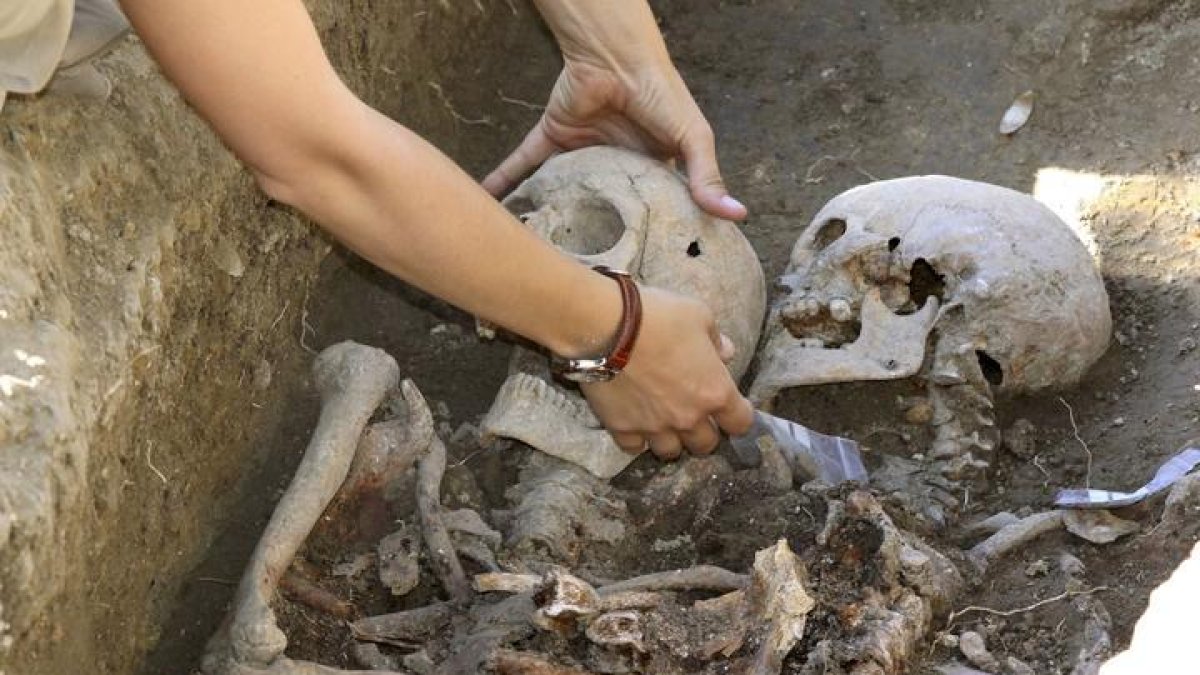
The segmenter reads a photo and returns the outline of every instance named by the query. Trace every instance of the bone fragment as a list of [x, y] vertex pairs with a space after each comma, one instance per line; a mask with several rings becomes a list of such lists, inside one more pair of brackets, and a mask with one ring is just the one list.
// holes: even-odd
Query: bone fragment
[[543, 589], [534, 597], [540, 606], [530, 620], [534, 625], [545, 630], [555, 631], [565, 635], [573, 631], [578, 619], [591, 617], [599, 612], [599, 597], [595, 589], [586, 582], [560, 568], [556, 568], [547, 573]]
[[641, 624], [641, 615], [635, 611], [625, 610], [617, 610], [600, 615], [591, 621], [586, 628], [586, 635], [588, 639], [597, 644], [618, 647], [630, 647], [640, 652], [645, 651], [643, 630]]
[[992, 562], [1011, 551], [1026, 544], [1045, 533], [1061, 528], [1063, 524], [1063, 514], [1060, 509], [1031, 515], [1017, 522], [1003, 528], [987, 539], [973, 547], [967, 554], [972, 561], [982, 574]]
[[963, 526], [963, 532], [969, 536], [974, 536], [986, 534], [989, 535], [996, 533], [1005, 527], [1014, 524], [1021, 519], [1009, 511], [1002, 511], [975, 522]]
[[766, 631], [762, 636], [759, 648], [747, 673], [754, 675], [776, 675], [781, 672], [784, 658], [803, 634], [807, 615], [817, 605], [805, 588], [807, 580], [803, 565], [787, 545], [786, 540], [780, 539], [775, 546], [758, 552], [755, 557], [751, 584], [745, 597], [753, 611], [753, 622], [766, 625]]
[[323, 402], [320, 418], [297, 472], [276, 508], [252, 556], [237, 591], [232, 615], [209, 643], [201, 668], [206, 673], [220, 675], [247, 669], [266, 669], [276, 663], [281, 667], [304, 668], [308, 666], [280, 658], [288, 642], [276, 623], [270, 604], [282, 575], [348, 474], [363, 427], [389, 390], [399, 383], [399, 368], [384, 351], [345, 341], [324, 350], [314, 362], [314, 377]]
[[489, 572], [475, 575], [473, 582], [474, 588], [477, 592], [525, 593], [535, 590], [543, 585], [543, 577], [539, 575], [502, 572]]
[[442, 602], [415, 609], [364, 618], [349, 624], [355, 639], [404, 647], [411, 647], [423, 644], [436, 635], [448, 625], [453, 616], [453, 608], [451, 604]]
[[938, 317], [936, 299], [931, 297], [919, 311], [909, 315], [894, 314], [881, 300], [878, 288], [873, 288], [864, 296], [862, 308], [862, 329], [855, 342], [835, 349], [826, 348], [814, 349], [805, 346], [781, 326], [775, 328], [766, 346], [760, 353], [763, 363], [748, 395], [756, 405], [767, 405], [782, 389], [797, 386], [863, 380], [888, 380], [905, 378], [916, 374], [923, 362], [926, 339]]
[[521, 560], [538, 560], [560, 564], [573, 564], [584, 542], [591, 540], [618, 542], [624, 535], [625, 503], [611, 497], [609, 487], [577, 467], [546, 456], [533, 455], [529, 466], [523, 471], [520, 483], [508, 491], [510, 498], [519, 499], [506, 538], [507, 545]]
[[587, 671], [572, 667], [562, 666], [551, 661], [542, 656], [528, 652], [505, 649], [497, 649], [492, 654], [486, 664], [488, 671], [497, 675], [592, 675]]
[[446, 449], [441, 440], [435, 434], [426, 455], [419, 461], [416, 501], [423, 534], [430, 558], [430, 562], [444, 590], [453, 601], [464, 605], [470, 603], [472, 591], [461, 566], [451, 539], [442, 518], [442, 508], [440, 500], [440, 490], [446, 464]]
[[603, 595], [599, 598], [598, 609], [602, 611], [629, 609], [648, 609], [661, 606], [667, 602], [668, 596], [663, 593], [650, 591], [625, 591]]
[[678, 591], [701, 590], [723, 593], [743, 589], [749, 584], [750, 579], [747, 575], [734, 573], [719, 567], [707, 565], [701, 565], [693, 567], [649, 574], [603, 586], [597, 590], [602, 598], [619, 593], [635, 591]]
[[309, 607], [334, 617], [342, 619], [349, 619], [357, 612], [356, 607], [351, 603], [346, 601], [302, 575], [290, 569], [282, 578], [280, 582], [280, 589], [291, 598]]

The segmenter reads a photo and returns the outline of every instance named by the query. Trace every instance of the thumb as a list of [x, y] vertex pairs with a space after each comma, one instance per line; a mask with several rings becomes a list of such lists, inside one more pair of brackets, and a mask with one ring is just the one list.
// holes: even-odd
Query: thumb
[[732, 220], [743, 220], [747, 215], [746, 207], [729, 195], [719, 170], [713, 133], [707, 122], [702, 122], [685, 136], [681, 145], [688, 176], [689, 187], [693, 198], [699, 206], [712, 215]]
[[557, 151], [557, 147], [550, 141], [544, 132], [542, 122], [540, 122], [530, 131], [520, 145], [494, 170], [482, 181], [482, 187], [498, 199], [502, 198], [523, 179]]
[[727, 365], [735, 358], [737, 352], [736, 347], [730, 338], [721, 333], [718, 351], [721, 361]]

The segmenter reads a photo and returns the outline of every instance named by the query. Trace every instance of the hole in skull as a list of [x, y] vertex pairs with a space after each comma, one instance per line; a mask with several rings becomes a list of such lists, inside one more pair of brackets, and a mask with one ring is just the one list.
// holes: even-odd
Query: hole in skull
[[895, 251], [901, 243], [901, 239], [898, 237], [893, 237], [888, 240], [887, 246], [889, 251]]
[[821, 225], [815, 236], [813, 244], [815, 249], [821, 250], [826, 248], [845, 234], [847, 227], [846, 221], [840, 219], [830, 219]]
[[551, 243], [569, 253], [580, 255], [593, 255], [603, 253], [611, 249], [619, 241], [625, 230], [625, 224], [616, 208], [610, 203], [593, 198], [576, 203], [569, 214], [564, 214], [547, 235]]
[[985, 352], [977, 349], [976, 354], [982, 373], [987, 382], [994, 386], [1001, 386], [1004, 378], [1003, 368], [998, 362]]
[[945, 291], [945, 280], [943, 276], [937, 273], [931, 265], [924, 258], [917, 258], [910, 269], [909, 291], [911, 300], [919, 307], [924, 306], [927, 299], [932, 296], [936, 297], [939, 301], [943, 300]]
[[686, 250], [688, 256], [693, 258], [701, 255], [702, 251], [698, 240], [693, 240], [688, 246]]

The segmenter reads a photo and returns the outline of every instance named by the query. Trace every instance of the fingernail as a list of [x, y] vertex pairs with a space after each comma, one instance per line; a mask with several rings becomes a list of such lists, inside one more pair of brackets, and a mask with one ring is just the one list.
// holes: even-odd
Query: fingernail
[[731, 196], [729, 195], [723, 195], [719, 201], [722, 207], [731, 210], [743, 211], [747, 209], [743, 204]]

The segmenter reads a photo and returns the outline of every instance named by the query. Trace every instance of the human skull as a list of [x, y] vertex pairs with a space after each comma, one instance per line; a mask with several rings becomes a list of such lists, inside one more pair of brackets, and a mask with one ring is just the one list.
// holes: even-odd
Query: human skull
[[1105, 287], [1087, 250], [1067, 225], [1032, 197], [1002, 187], [942, 176], [922, 176], [883, 181], [857, 187], [837, 196], [822, 209], [797, 241], [781, 282], [791, 293], [774, 307], [761, 369], [751, 397], [765, 402], [783, 388], [813, 383], [909, 377], [921, 369], [929, 331], [936, 333], [931, 379], [949, 385], [974, 381], [977, 373], [994, 387], [1022, 392], [1075, 382], [1106, 349], [1112, 324]]
[[[630, 272], [640, 284], [671, 290], [704, 301], [713, 311], [719, 330], [731, 340], [738, 351], [728, 367], [736, 380], [746, 371], [758, 339], [766, 305], [763, 271], [753, 248], [733, 223], [705, 214], [692, 199], [684, 181], [665, 164], [635, 153], [608, 147], [592, 147], [551, 158], [504, 201], [505, 206], [543, 238], [588, 265], [602, 265]], [[634, 458], [619, 449], [577, 392], [551, 383], [543, 358], [518, 349], [507, 380], [482, 425], [485, 436], [513, 437], [549, 454], [572, 461], [600, 477], [609, 478], [620, 472]]]

